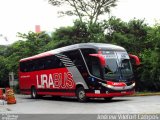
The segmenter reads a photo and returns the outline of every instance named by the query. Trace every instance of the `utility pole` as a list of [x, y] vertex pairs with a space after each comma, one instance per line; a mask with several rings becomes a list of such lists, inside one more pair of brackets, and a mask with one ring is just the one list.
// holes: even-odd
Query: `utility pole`
[[9, 86], [12, 88], [14, 88], [14, 74], [15, 73], [11, 72], [9, 74]]

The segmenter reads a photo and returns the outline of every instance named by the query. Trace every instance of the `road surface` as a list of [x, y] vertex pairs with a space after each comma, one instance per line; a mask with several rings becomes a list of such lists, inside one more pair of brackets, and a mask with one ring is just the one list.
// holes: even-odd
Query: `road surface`
[[58, 100], [54, 99], [51, 97], [45, 97], [41, 99], [31, 99], [29, 95], [16, 95], [17, 103], [18, 104], [10, 105], [0, 105], [0, 113], [4, 113], [3, 112], [7, 113], [26, 114], [154, 114], [159, 113], [160, 115], [160, 96], [149, 96], [129, 97], [121, 97], [113, 98], [113, 100], [109, 102], [107, 102], [102, 99], [93, 99], [86, 103], [81, 103], [76, 100], [78, 99], [72, 98], [62, 98]]
[[[109, 120], [107, 119], [114, 120], [123, 120], [129, 117], [129, 120], [159, 120], [160, 118], [160, 96], [150, 96], [128, 97], [118, 97], [109, 102], [107, 102], [102, 99], [93, 99], [86, 103], [80, 103], [74, 98], [62, 98], [58, 100], [54, 99], [51, 97], [43, 97], [45, 98], [34, 100], [36, 99], [31, 99], [29, 95], [16, 95], [17, 103], [18, 104], [10, 105], [0, 105], [0, 119], [5, 120]], [[125, 118], [122, 118], [118, 115], [121, 115]], [[150, 114], [155, 114], [153, 115], [148, 115]], [[122, 115], [125, 114], [124, 116]]]

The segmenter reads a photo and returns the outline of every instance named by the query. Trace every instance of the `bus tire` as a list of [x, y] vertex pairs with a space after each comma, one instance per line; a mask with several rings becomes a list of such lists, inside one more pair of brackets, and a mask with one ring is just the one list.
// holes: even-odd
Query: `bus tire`
[[32, 87], [31, 90], [31, 98], [33, 99], [37, 99], [38, 97], [37, 92], [35, 87]]
[[112, 100], [113, 97], [106, 97], [105, 99], [104, 97], [105, 101], [107, 101], [108, 102]]
[[78, 89], [77, 87], [76, 94], [77, 98], [79, 102], [86, 102], [87, 100], [86, 94], [84, 88], [83, 87], [79, 87]]

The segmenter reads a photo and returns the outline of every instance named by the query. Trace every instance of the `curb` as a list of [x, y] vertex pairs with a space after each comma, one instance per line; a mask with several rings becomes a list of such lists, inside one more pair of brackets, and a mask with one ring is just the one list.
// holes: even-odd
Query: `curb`
[[156, 92], [158, 93], [136, 93], [130, 96], [136, 97], [137, 96], [159, 96], [160, 94], [160, 92]]

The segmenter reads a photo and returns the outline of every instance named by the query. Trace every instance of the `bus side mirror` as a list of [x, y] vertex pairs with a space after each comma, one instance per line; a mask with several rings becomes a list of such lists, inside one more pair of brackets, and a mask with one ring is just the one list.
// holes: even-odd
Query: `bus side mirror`
[[140, 64], [140, 59], [135, 55], [129, 54], [130, 60], [132, 65], [134, 65], [139, 66]]
[[99, 54], [89, 54], [89, 56], [96, 57], [100, 60], [101, 66], [104, 67], [106, 65], [106, 61], [103, 55]]

